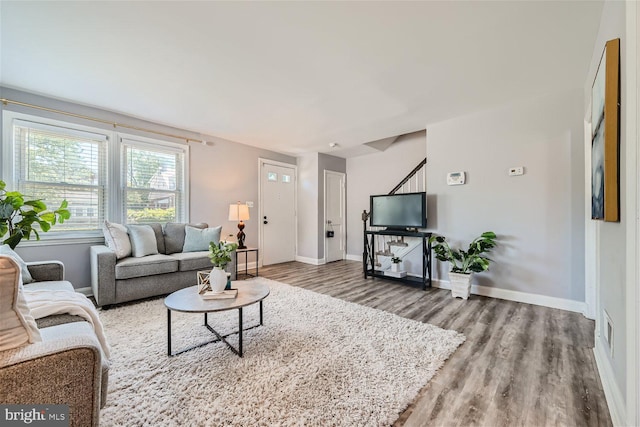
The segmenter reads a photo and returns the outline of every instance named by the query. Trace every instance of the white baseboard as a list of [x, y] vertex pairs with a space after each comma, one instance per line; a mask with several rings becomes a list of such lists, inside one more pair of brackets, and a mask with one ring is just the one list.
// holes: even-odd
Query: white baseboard
[[345, 259], [348, 260], [354, 261], [358, 261], [362, 262], [363, 258], [363, 256], [361, 255], [347, 254]]
[[295, 260], [304, 263], [314, 265], [323, 265], [326, 263], [325, 258], [320, 259], [316, 259], [307, 257], [303, 257], [298, 255], [296, 255]]
[[[471, 286], [471, 294], [519, 302], [553, 308], [585, 314], [587, 309], [585, 302], [571, 300], [547, 296], [497, 288], [474, 285]], [[451, 289], [449, 282], [441, 280], [433, 279], [432, 286], [443, 289]]]
[[622, 426], [627, 425], [626, 420], [626, 416], [625, 401], [621, 392], [615, 381], [615, 375], [606, 353], [607, 352], [600, 339], [596, 338], [594, 352], [595, 360], [609, 410], [613, 425], [616, 426]]
[[74, 290], [79, 293], [80, 293], [88, 297], [93, 296], [92, 288], [90, 287], [83, 287], [81, 288], [75, 288]]

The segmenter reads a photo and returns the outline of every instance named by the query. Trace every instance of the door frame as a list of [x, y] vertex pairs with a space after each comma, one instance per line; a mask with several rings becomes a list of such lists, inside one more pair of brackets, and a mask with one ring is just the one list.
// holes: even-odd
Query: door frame
[[346, 259], [346, 173], [338, 172], [324, 169], [323, 181], [323, 194], [324, 209], [323, 216], [323, 235], [322, 237], [324, 241], [324, 257], [325, 263], [329, 262], [328, 257], [328, 239], [326, 235], [328, 229], [327, 224], [327, 179], [328, 175], [333, 175], [340, 176], [342, 179], [343, 190], [342, 188], [342, 200], [341, 200], [343, 224], [341, 228], [340, 238], [342, 242], [343, 251], [342, 254], [342, 260]]
[[258, 244], [259, 254], [257, 262], [261, 268], [263, 265], [264, 225], [262, 220], [263, 216], [263, 180], [262, 169], [267, 164], [275, 166], [290, 168], [294, 170], [293, 182], [294, 188], [294, 261], [297, 254], [298, 233], [297, 232], [298, 227], [297, 204], [297, 179], [298, 171], [297, 166], [298, 165], [259, 157], [258, 160], [258, 238]]

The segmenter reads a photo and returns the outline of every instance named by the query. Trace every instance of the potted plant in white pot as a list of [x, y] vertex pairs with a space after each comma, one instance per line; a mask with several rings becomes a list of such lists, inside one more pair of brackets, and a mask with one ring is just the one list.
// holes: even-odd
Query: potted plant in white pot
[[217, 242], [219, 243], [210, 242], [209, 249], [209, 257], [214, 267], [211, 271], [209, 278], [210, 287], [212, 292], [217, 293], [223, 292], [228, 283], [227, 274], [225, 270], [226, 266], [231, 260], [231, 254], [237, 249], [238, 245], [237, 243], [229, 242]]
[[487, 271], [491, 260], [484, 255], [496, 246], [496, 235], [493, 231], [488, 231], [483, 233], [472, 241], [466, 251], [461, 249], [452, 249], [446, 241], [445, 237], [434, 235], [430, 239], [436, 258], [441, 261], [449, 261], [451, 268], [449, 275], [453, 297], [460, 297], [466, 300], [470, 296], [471, 278], [472, 273], [476, 273]]
[[393, 256], [391, 259], [392, 264], [391, 265], [391, 271], [395, 272], [399, 272], [400, 270], [400, 265], [402, 261], [401, 258], [397, 257], [398, 256]]

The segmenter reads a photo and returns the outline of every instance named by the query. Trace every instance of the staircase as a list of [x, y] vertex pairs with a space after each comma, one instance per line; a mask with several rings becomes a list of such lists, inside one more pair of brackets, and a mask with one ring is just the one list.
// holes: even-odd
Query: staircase
[[[420, 238], [408, 237], [400, 239], [393, 236], [374, 236], [376, 248], [384, 248], [377, 251], [375, 255], [376, 259], [376, 268], [379, 270], [389, 270], [391, 266], [391, 257], [395, 256], [403, 259], [417, 248], [421, 252], [421, 242]], [[426, 191], [426, 167], [427, 159], [425, 158], [402, 180], [388, 193], [388, 195], [409, 193]], [[365, 231], [367, 228], [367, 218], [362, 221]], [[365, 243], [369, 252], [371, 248], [366, 238]], [[371, 227], [371, 230], [378, 230], [378, 227]], [[364, 268], [367, 268], [365, 262]]]

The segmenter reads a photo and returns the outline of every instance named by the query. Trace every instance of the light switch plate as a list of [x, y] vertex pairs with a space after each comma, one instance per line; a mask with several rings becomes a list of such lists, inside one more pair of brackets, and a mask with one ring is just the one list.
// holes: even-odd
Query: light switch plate
[[246, 204], [249, 208], [253, 208], [254, 206], [254, 202], [252, 201], [246, 201]]
[[513, 167], [509, 169], [509, 176], [520, 176], [524, 174], [524, 167], [520, 166], [522, 167]]

